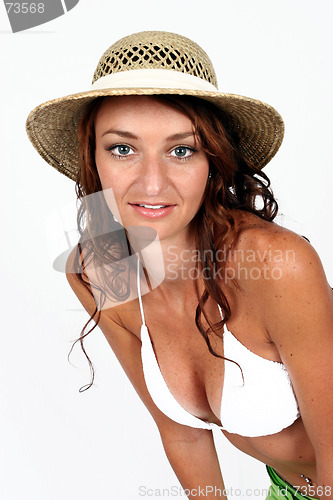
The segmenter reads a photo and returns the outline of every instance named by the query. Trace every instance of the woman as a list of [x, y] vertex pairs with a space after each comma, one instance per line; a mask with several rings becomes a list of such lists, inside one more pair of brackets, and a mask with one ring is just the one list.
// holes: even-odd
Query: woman
[[[333, 297], [318, 256], [305, 239], [272, 223], [278, 209], [266, 175], [261, 170], [277, 152], [283, 137], [283, 120], [273, 108], [259, 101], [218, 92], [213, 66], [201, 48], [182, 36], [161, 32], [143, 32], [122, 39], [108, 49], [99, 62], [90, 91], [45, 103], [31, 113], [26, 124], [29, 136], [39, 153], [54, 167], [77, 182], [78, 197], [83, 201], [79, 212], [80, 242], [67, 260], [68, 281], [86, 309], [101, 328], [132, 383], [157, 424], [168, 459], [189, 497], [224, 498], [222, 477], [210, 429], [218, 427], [237, 448], [265, 463], [272, 482], [269, 496], [330, 498], [333, 484], [333, 464], [332, 337]], [[88, 333], [84, 328], [80, 341]]]

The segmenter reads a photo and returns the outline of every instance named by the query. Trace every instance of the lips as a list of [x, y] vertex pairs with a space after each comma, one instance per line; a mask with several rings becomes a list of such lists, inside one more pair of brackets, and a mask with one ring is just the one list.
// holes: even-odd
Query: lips
[[162, 202], [152, 204], [144, 202], [140, 202], [136, 203], [128, 203], [133, 209], [136, 213], [144, 217], [151, 218], [160, 218], [168, 215], [175, 209], [176, 205], [167, 204]]

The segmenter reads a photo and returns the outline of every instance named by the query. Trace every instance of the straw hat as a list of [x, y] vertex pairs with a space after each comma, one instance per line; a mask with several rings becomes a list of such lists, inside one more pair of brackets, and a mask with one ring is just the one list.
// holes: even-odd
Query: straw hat
[[244, 158], [260, 168], [264, 167], [276, 153], [283, 139], [284, 127], [282, 118], [274, 108], [260, 101], [237, 95], [223, 93], [218, 90], [215, 72], [209, 57], [196, 43], [180, 35], [161, 31], [146, 31], [127, 36], [113, 44], [102, 56], [94, 74], [90, 90], [50, 101], [40, 105], [31, 112], [27, 120], [26, 127], [29, 138], [38, 152], [47, 162], [69, 178], [75, 179], [79, 168], [78, 142], [76, 131], [79, 122], [87, 106], [96, 98], [102, 96], [175, 94], [180, 95], [196, 96], [213, 103], [227, 112], [229, 129], [239, 137], [239, 148]]

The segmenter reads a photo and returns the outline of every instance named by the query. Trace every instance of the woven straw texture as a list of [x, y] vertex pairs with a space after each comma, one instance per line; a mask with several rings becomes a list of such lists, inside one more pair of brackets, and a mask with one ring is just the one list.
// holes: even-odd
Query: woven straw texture
[[199, 46], [189, 39], [179, 35], [174, 35], [170, 38], [170, 33], [158, 32], [144, 32], [131, 35], [120, 40], [106, 50], [99, 62], [93, 77], [92, 83], [104, 76], [110, 74], [128, 70], [147, 69], [164, 69], [173, 70], [189, 74], [203, 79], [217, 87], [217, 81], [214, 69], [210, 60], [206, 53]]
[[[76, 132], [78, 124], [87, 106], [96, 98], [102, 96], [175, 94], [196, 96], [212, 102], [223, 109], [229, 118], [227, 125], [239, 139], [239, 148], [245, 159], [261, 168], [265, 166], [276, 153], [283, 139], [284, 125], [281, 117], [275, 109], [260, 101], [236, 95], [210, 91], [151, 88], [113, 88], [87, 91], [46, 102], [33, 110], [28, 117], [26, 127], [29, 138], [38, 152], [47, 162], [69, 178], [75, 179], [79, 168], [78, 143]], [[150, 69], [167, 69], [193, 75], [217, 86], [215, 71], [208, 56], [197, 44], [182, 36], [164, 32], [142, 32], [123, 38], [110, 47], [103, 55], [98, 64], [93, 77], [93, 82], [104, 76], [114, 73], [145, 68]]]

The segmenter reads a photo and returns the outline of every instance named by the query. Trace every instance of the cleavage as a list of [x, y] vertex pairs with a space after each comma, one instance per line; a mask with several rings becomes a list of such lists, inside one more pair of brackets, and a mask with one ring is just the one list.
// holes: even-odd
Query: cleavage
[[195, 326], [190, 328], [183, 319], [182, 323], [175, 322], [175, 325], [183, 324], [181, 329], [177, 326], [170, 328], [167, 334], [163, 329], [163, 322], [147, 318], [147, 324], [156, 359], [165, 382], [173, 396], [185, 410], [201, 419], [219, 423], [218, 416], [220, 412], [223, 378], [223, 360], [214, 356], [209, 352], [207, 344]]

